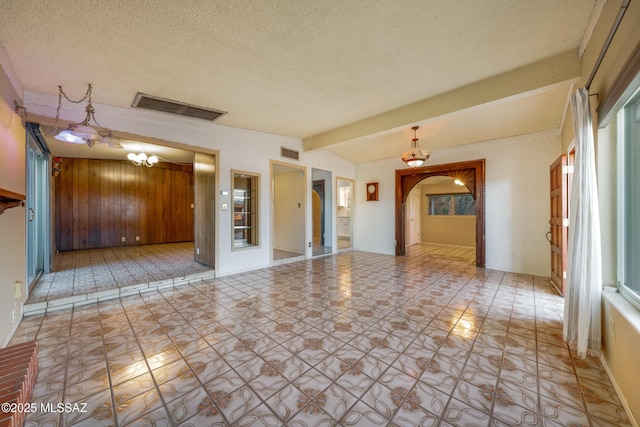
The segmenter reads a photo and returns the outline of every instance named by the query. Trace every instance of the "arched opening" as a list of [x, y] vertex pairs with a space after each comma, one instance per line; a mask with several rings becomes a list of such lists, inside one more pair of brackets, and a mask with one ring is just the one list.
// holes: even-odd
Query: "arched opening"
[[476, 203], [476, 266], [485, 267], [485, 208], [484, 204], [485, 180], [485, 159], [462, 162], [408, 169], [396, 170], [396, 200], [395, 204], [396, 214], [396, 255], [405, 256], [406, 232], [406, 207], [407, 197], [416, 184], [429, 177], [441, 175], [460, 180], [467, 187], [474, 198]]

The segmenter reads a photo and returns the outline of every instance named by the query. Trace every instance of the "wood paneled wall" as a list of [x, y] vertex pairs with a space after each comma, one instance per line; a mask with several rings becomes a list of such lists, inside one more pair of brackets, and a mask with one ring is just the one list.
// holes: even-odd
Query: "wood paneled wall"
[[61, 171], [55, 181], [56, 246], [58, 250], [67, 250], [189, 241], [193, 241], [194, 211], [193, 169], [191, 165], [176, 165], [168, 163], [160, 163], [151, 168], [136, 166], [126, 161], [62, 158]]

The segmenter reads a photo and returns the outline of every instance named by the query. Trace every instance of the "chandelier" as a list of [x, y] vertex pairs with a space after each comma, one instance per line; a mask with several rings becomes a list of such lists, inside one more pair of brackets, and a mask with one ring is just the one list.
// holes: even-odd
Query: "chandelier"
[[408, 153], [404, 153], [402, 159], [407, 165], [413, 168], [421, 166], [430, 156], [430, 152], [426, 150], [421, 150], [418, 141], [416, 134], [417, 129], [419, 129], [419, 126], [414, 126], [411, 128], [414, 132], [414, 138], [412, 139], [410, 151]]
[[97, 121], [95, 117], [95, 110], [92, 104], [92, 85], [88, 83], [88, 88], [83, 98], [78, 100], [74, 100], [68, 97], [61, 87], [63, 86], [58, 86], [59, 90], [59, 95], [55, 121], [56, 132], [63, 98], [72, 103], [79, 104], [85, 102], [87, 103], [85, 108], [86, 116], [81, 122], [69, 124], [67, 128], [59, 132], [54, 138], [61, 141], [74, 144], [86, 144], [91, 148], [97, 143], [102, 144], [111, 148], [123, 148], [113, 136], [110, 130], [102, 131], [108, 135], [104, 136], [95, 128], [91, 124], [92, 121], [98, 128], [105, 129]]
[[138, 154], [130, 152], [127, 157], [134, 165], [138, 166], [142, 166], [153, 167], [159, 160], [158, 156], [153, 155], [149, 156], [148, 157], [146, 153], [142, 152]]

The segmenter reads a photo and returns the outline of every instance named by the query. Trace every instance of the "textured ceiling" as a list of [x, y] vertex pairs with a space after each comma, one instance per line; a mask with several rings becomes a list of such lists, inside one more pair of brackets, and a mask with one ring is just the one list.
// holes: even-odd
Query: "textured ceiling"
[[137, 91], [229, 112], [216, 123], [284, 135], [308, 138], [567, 52], [577, 52], [596, 0], [482, 0], [439, 1], [427, 0], [263, 0], [259, 1], [167, 0], [91, 0], [75, 1], [3, 0], [0, 16], [0, 44], [25, 91], [55, 95], [60, 84], [71, 97], [82, 97], [88, 83], [94, 84], [94, 102], [129, 108]]

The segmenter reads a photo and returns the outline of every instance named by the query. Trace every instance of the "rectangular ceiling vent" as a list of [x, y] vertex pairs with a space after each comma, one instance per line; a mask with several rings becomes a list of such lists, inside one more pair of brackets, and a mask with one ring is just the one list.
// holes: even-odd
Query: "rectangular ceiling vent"
[[196, 106], [180, 102], [148, 95], [141, 93], [137, 93], [131, 107], [148, 109], [167, 113], [213, 121], [226, 113], [226, 112], [204, 107]]
[[281, 156], [284, 157], [296, 160], [299, 160], [299, 151], [294, 150], [283, 147], [281, 147]]

